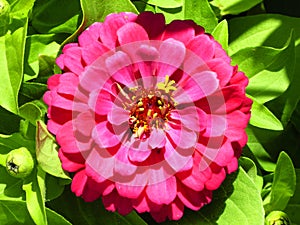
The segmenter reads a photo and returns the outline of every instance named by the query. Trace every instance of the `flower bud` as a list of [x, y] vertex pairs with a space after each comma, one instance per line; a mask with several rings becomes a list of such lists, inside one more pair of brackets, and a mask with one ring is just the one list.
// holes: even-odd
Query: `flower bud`
[[24, 147], [20, 147], [22, 148], [15, 149], [9, 152], [6, 159], [6, 168], [9, 174], [17, 178], [24, 178], [31, 174], [32, 171], [34, 167], [34, 161], [32, 156], [28, 149]]
[[273, 211], [266, 217], [265, 224], [266, 225], [289, 225], [291, 224], [290, 220], [287, 215], [287, 214], [281, 211]]

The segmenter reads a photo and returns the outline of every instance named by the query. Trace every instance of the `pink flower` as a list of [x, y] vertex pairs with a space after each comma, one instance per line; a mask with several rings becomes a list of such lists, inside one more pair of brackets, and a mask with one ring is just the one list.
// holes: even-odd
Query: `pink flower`
[[245, 90], [248, 80], [235, 66], [230, 66], [230, 59], [220, 45], [209, 35], [204, 33], [204, 29], [191, 21], [175, 21], [166, 25], [163, 15], [146, 12], [137, 15], [129, 13], [110, 14], [103, 23], [96, 22], [80, 35], [77, 43], [66, 44], [56, 62], [64, 72], [50, 77], [44, 100], [48, 105], [48, 129], [55, 135], [60, 146], [59, 154], [64, 170], [75, 173], [71, 187], [73, 192], [87, 201], [93, 201], [101, 197], [106, 209], [125, 215], [135, 209], [138, 213], [149, 212], [158, 223], [166, 219], [177, 220], [181, 218], [185, 207], [198, 210], [212, 200], [212, 191], [217, 189], [228, 174], [236, 170], [241, 150], [248, 140], [245, 131], [250, 115], [251, 100], [245, 96]]

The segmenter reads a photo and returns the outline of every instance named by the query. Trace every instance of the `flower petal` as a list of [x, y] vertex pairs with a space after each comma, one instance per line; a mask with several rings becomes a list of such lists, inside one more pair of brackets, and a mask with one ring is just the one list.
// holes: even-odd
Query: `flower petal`
[[166, 180], [159, 183], [152, 184], [147, 186], [146, 191], [146, 193], [149, 199], [150, 200], [155, 203], [160, 205], [165, 204], [170, 204], [175, 198], [177, 193], [177, 189], [176, 178], [173, 176], [166, 179]]

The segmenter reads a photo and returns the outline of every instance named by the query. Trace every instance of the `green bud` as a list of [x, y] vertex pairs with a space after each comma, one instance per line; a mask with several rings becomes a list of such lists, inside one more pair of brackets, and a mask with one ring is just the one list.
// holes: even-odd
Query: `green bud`
[[266, 217], [265, 224], [266, 225], [290, 225], [291, 223], [290, 219], [289, 218], [286, 213], [285, 213], [281, 211], [273, 211]]
[[22, 147], [18, 149], [15, 149], [9, 152], [6, 159], [6, 168], [9, 174], [17, 178], [24, 178], [30, 175], [34, 167], [34, 160], [31, 154], [27, 148], [23, 147]]

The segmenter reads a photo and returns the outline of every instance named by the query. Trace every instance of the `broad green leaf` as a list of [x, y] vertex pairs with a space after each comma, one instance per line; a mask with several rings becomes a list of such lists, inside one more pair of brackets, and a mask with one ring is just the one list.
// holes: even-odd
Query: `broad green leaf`
[[216, 41], [217, 41], [222, 45], [223, 49], [227, 52], [228, 48], [228, 24], [226, 20], [222, 20], [214, 29], [212, 32], [212, 34]]
[[1, 72], [0, 93], [2, 97], [0, 99], [0, 105], [4, 108], [16, 114], [18, 113], [18, 92], [22, 81], [23, 67], [24, 54], [25, 44], [25, 39], [27, 27], [27, 19], [24, 23], [24, 26], [19, 28], [12, 33], [10, 31], [5, 35], [0, 37], [0, 64]]
[[[1, 166], [0, 167], [0, 175], [1, 173], [0, 180], [0, 201], [3, 200], [21, 200], [25, 198], [22, 188], [23, 181], [20, 179], [15, 178], [8, 174], [5, 167]], [[0, 154], [0, 158], [2, 156], [1, 152]], [[5, 156], [4, 161], [6, 158]]]
[[72, 225], [71, 223], [62, 216], [56, 212], [50, 209], [46, 208], [46, 212], [47, 216], [48, 224], [53, 225], [51, 224], [56, 225]]
[[210, 3], [216, 7], [218, 7], [220, 10], [221, 15], [226, 15], [231, 14], [235, 15], [248, 10], [258, 4], [262, 2], [262, 0], [214, 0]]
[[218, 22], [217, 18], [210, 6], [208, 0], [184, 0], [183, 8], [184, 14], [184, 19], [190, 19], [192, 20], [198, 24], [204, 27], [206, 32], [211, 33], [214, 29], [217, 26]]
[[300, 169], [298, 168], [295, 169], [296, 175], [296, 188], [294, 194], [290, 199], [288, 204], [285, 210], [284, 210], [288, 215], [292, 222], [292, 224], [300, 224], [300, 213], [299, 215], [300, 207]]
[[37, 173], [39, 172], [35, 171], [31, 176], [24, 181], [23, 187], [22, 187], [26, 194], [26, 205], [31, 217], [36, 224], [45, 225], [47, 225], [47, 221], [45, 207], [45, 203], [42, 191], [39, 184], [39, 179], [40, 179]]
[[32, 153], [35, 148], [35, 142], [32, 140], [25, 139], [20, 133], [15, 133], [11, 135], [6, 135], [0, 134], [0, 152], [4, 154], [9, 152], [10, 150], [15, 149], [22, 147], [27, 147], [25, 148], [29, 149]]
[[35, 101], [32, 102], [30, 102], [26, 103], [19, 108], [19, 110], [20, 116], [24, 118], [29, 120], [31, 123], [35, 125], [36, 123], [36, 121], [43, 119], [45, 111], [44, 113], [40, 107], [39, 107]]
[[224, 225], [239, 225], [243, 224], [264, 225], [264, 212], [260, 195], [260, 193], [251, 179], [241, 167], [238, 172], [227, 176], [227, 177], [219, 189], [214, 192], [213, 201], [209, 204], [201, 209], [197, 212], [193, 212], [187, 209], [182, 219], [178, 222], [175, 221], [171, 222], [161, 223], [164, 225], [193, 224], [194, 225], [206, 225], [210, 224], [213, 225], [217, 224]]
[[[49, 174], [46, 174], [45, 180], [46, 186], [46, 197], [45, 195], [46, 201], [52, 200], [58, 197], [63, 193], [66, 183], [66, 182], [64, 183], [62, 182], [63, 180], [53, 176]], [[68, 182], [69, 184], [69, 181]]]
[[132, 2], [138, 11], [139, 12], [150, 11], [154, 13], [155, 13], [155, 6], [147, 4], [147, 2], [141, 1], [134, 1]]
[[46, 172], [56, 177], [65, 179], [69, 180], [70, 179], [68, 175], [63, 171], [61, 164], [61, 162], [58, 156], [58, 146], [56, 143], [54, 138], [48, 131], [45, 124], [41, 121], [37, 121], [36, 151], [36, 155], [39, 166]]
[[274, 175], [274, 179], [272, 185], [270, 196], [270, 200], [265, 207], [268, 212], [277, 210], [282, 211], [285, 209], [290, 199], [294, 194], [296, 186], [296, 176], [295, 171], [292, 160], [290, 158], [285, 152], [281, 152], [278, 159], [275, 170]]
[[34, 29], [40, 33], [66, 33], [71, 34], [75, 31], [79, 24], [81, 19], [80, 12], [80, 5], [79, 1], [69, 0], [60, 1], [62, 0], [50, 0], [52, 1], [44, 0], [37, 0], [32, 12], [32, 25]]
[[67, 218], [74, 224], [105, 225], [109, 224], [110, 225], [117, 225], [121, 224], [130, 225], [146, 225], [146, 223], [141, 219], [137, 213], [133, 212], [126, 216], [120, 216], [119, 214], [110, 212], [106, 210], [103, 206], [102, 201], [86, 202], [80, 198], [76, 197], [74, 193], [72, 193], [69, 189], [65, 189], [64, 193], [59, 197], [49, 202], [48, 204], [53, 210], [58, 211]]
[[283, 127], [281, 123], [276, 117], [267, 107], [260, 103], [253, 97], [249, 95], [248, 95], [253, 101], [252, 107], [251, 112], [252, 110], [250, 121], [249, 123], [254, 126], [266, 129], [275, 130], [283, 130]]
[[[287, 43], [286, 48], [282, 50], [278, 58], [275, 59], [266, 69], [259, 72], [250, 78], [248, 87], [246, 88], [246, 92], [254, 97], [258, 101], [261, 103], [264, 103], [274, 99], [281, 95], [285, 91], [286, 91], [292, 79], [294, 74], [295, 56], [294, 43], [293, 36], [291, 33], [291, 36]], [[264, 56], [260, 56], [258, 60], [261, 61]]]
[[131, 1], [127, 0], [116, 0], [112, 1], [102, 0], [80, 0], [81, 7], [83, 14], [83, 19], [80, 26], [78, 28], [69, 38], [64, 41], [63, 45], [66, 43], [73, 41], [84, 29], [90, 25], [95, 22], [104, 21], [105, 18], [108, 14], [120, 12], [131, 12], [138, 13], [137, 9], [135, 7]]
[[8, 30], [8, 26], [10, 21], [10, 7], [9, 3], [5, 0], [0, 0], [0, 36], [2, 36], [6, 34]]
[[51, 34], [43, 35], [39, 35], [41, 34], [37, 35], [28, 36], [26, 40], [25, 62], [25, 74], [24, 81], [28, 81], [29, 80], [37, 77], [39, 72], [39, 56], [42, 55], [46, 55], [52, 57], [56, 57], [57, 54], [60, 48], [60, 45], [55, 41], [58, 39], [58, 35]]
[[248, 126], [246, 130], [248, 136], [248, 140], [247, 145], [250, 150], [253, 154], [261, 167], [265, 170], [269, 172], [273, 172], [275, 169], [276, 164], [273, 162], [272, 161], [271, 157], [268, 153], [264, 148], [259, 139], [258, 139], [251, 126]]
[[47, 89], [47, 85], [45, 84], [33, 82], [23, 82], [21, 88], [19, 92], [19, 101], [21, 105], [30, 101], [33, 101], [37, 99], [41, 99]]
[[34, 4], [35, 0], [14, 0], [16, 1], [12, 1], [11, 6], [11, 11], [10, 13], [11, 17], [16, 18], [22, 18], [26, 17], [28, 13], [32, 8]]
[[298, 47], [300, 43], [300, 18], [296, 18], [275, 14], [262, 14], [260, 15], [243, 17], [239, 17], [234, 19], [229, 20], [229, 55], [232, 55], [242, 49], [250, 47], [267, 46], [275, 48], [282, 48], [286, 43], [289, 36], [290, 36], [291, 30], [294, 30], [294, 34], [296, 47], [296, 55], [298, 55], [300, 48]]
[[158, 13], [163, 13], [165, 17], [166, 23], [169, 23], [173, 21], [174, 20], [183, 20], [184, 18], [184, 14], [183, 7], [179, 7], [170, 9], [158, 7], [156, 7], [155, 11]]
[[157, 0], [146, 0], [147, 4], [149, 4], [160, 7], [165, 8], [177, 8], [182, 6], [183, 4], [183, 0], [163, 0], [165, 1]]
[[[16, 201], [0, 200], [0, 224], [9, 224], [13, 225], [20, 224], [33, 225], [35, 224], [31, 218], [27, 210], [25, 201]], [[67, 221], [67, 220], [57, 213], [50, 209], [46, 208], [46, 212], [48, 223], [51, 225], [71, 225], [71, 223]]]
[[0, 200], [0, 224], [13, 224], [11, 225], [19, 224], [34, 225], [34, 223], [31, 218], [26, 208], [26, 204], [25, 201], [18, 201], [4, 200]]
[[249, 158], [245, 157], [241, 157], [239, 160], [239, 162], [240, 166], [244, 169], [247, 174], [252, 180], [255, 183], [258, 190], [261, 191], [263, 186], [263, 178], [260, 176], [258, 176], [258, 172], [255, 163]]

